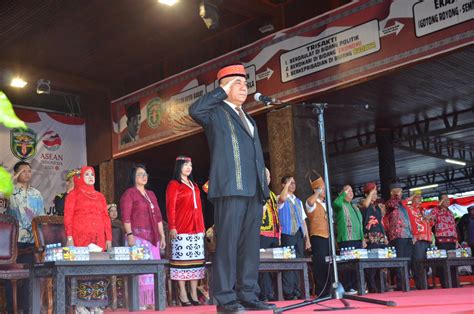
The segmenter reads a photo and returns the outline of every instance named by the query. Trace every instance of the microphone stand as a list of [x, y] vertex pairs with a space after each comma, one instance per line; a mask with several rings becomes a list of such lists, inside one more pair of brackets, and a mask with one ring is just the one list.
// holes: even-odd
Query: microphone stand
[[321, 142], [324, 173], [324, 179], [326, 186], [326, 207], [328, 212], [331, 250], [331, 255], [333, 275], [334, 281], [331, 286], [331, 295], [306, 301], [300, 303], [279, 308], [274, 309], [273, 313], [275, 314], [323, 302], [334, 299], [340, 300], [344, 306], [340, 308], [330, 307], [326, 309], [321, 309], [321, 311], [336, 310], [343, 310], [354, 309], [347, 300], [352, 300], [388, 306], [396, 306], [396, 303], [392, 301], [384, 301], [363, 297], [346, 294], [343, 286], [339, 281], [337, 267], [333, 218], [333, 210], [331, 204], [330, 188], [326, 148], [324, 117], [324, 110], [328, 107], [328, 103], [314, 103], [308, 104], [302, 103], [301, 105], [308, 108], [312, 108], [312, 112], [318, 117], [319, 135], [319, 141]]

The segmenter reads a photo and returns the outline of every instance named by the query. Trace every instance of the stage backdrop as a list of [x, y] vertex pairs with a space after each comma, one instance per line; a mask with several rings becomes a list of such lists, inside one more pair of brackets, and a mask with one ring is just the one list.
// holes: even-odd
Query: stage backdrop
[[[314, 94], [429, 58], [434, 58], [449, 51], [472, 44], [474, 40], [474, 2], [470, 0], [442, 1], [435, 0], [359, 0], [285, 30], [280, 31], [242, 48], [151, 85], [112, 102], [113, 138], [113, 156], [117, 157], [189, 135], [201, 130], [188, 114], [188, 106], [199, 97], [217, 86], [215, 79], [217, 71], [224, 65], [241, 61], [246, 67], [250, 95], [245, 106], [247, 111], [254, 112], [264, 109], [262, 105], [254, 101], [252, 95], [256, 92], [286, 101], [295, 101]], [[127, 117], [138, 117], [139, 123], [133, 121]]]
[[[45, 203], [46, 214], [51, 214], [55, 213], [53, 200], [56, 195], [65, 191], [65, 175], [69, 169], [76, 168], [86, 164], [86, 148], [85, 123], [83, 119], [56, 114], [51, 114], [26, 110], [15, 110], [16, 114], [27, 124], [29, 130], [8, 129], [0, 125], [0, 143], [3, 148], [0, 152], [0, 163], [13, 174], [13, 165], [20, 160], [28, 161], [32, 167], [32, 180], [31, 185], [36, 188], [42, 193]], [[7, 203], [5, 199], [0, 198], [0, 212], [4, 211]]]

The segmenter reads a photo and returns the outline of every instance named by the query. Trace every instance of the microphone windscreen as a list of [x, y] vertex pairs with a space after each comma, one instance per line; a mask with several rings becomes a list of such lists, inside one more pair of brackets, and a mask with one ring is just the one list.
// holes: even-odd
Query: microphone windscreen
[[262, 94], [258, 92], [254, 94], [254, 100], [256, 101], [260, 101], [260, 96], [261, 98]]

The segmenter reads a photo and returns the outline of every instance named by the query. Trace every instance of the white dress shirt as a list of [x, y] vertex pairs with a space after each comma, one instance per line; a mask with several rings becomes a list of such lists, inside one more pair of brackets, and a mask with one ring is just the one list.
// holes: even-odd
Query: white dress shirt
[[[250, 131], [252, 136], [254, 135], [254, 127], [253, 125], [244, 112], [245, 120], [246, 120]], [[239, 113], [236, 109], [237, 106], [234, 104], [226, 100], [223, 101], [230, 106], [236, 113], [240, 117]], [[243, 111], [242, 107], [241, 110]]]

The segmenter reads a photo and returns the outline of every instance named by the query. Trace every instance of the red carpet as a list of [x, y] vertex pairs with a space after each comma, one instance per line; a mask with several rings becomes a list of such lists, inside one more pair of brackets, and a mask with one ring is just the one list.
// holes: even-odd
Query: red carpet
[[[388, 307], [354, 301], [349, 301], [352, 306], [357, 308], [352, 310], [326, 312], [330, 313], [334, 312], [339, 313], [364, 314], [379, 313], [383, 311], [392, 314], [420, 314], [424, 313], [435, 314], [463, 314], [474, 313], [474, 285], [469, 285], [461, 288], [445, 289], [438, 288], [431, 290], [405, 292], [392, 292], [381, 294], [368, 294], [367, 297], [375, 298], [381, 300], [390, 300], [397, 303], [397, 307]], [[215, 306], [196, 306], [194, 307], [171, 307], [162, 312], [154, 312], [157, 313], [184, 313], [201, 314], [216, 313]], [[324, 309], [324, 307], [317, 305], [313, 305], [286, 312], [291, 314], [304, 313], [319, 313], [312, 310], [316, 309]], [[324, 305], [338, 307], [342, 305], [341, 301], [335, 300], [324, 302]], [[283, 301], [275, 303], [280, 307], [287, 305], [299, 303], [299, 301]], [[259, 311], [257, 312], [246, 312], [249, 313], [269, 314], [273, 311]], [[152, 313], [155, 311], [144, 311], [140, 313]], [[113, 313], [128, 313], [123, 311], [116, 311]]]

